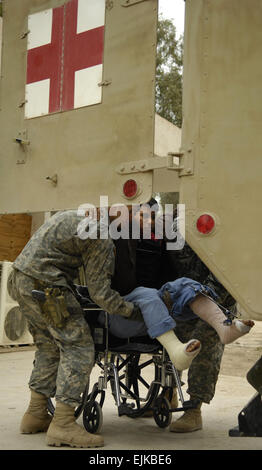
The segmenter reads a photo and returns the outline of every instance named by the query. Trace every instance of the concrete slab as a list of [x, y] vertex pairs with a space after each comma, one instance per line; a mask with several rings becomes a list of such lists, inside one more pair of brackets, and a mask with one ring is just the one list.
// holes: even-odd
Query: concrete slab
[[[153, 418], [143, 418], [131, 419], [127, 417], [118, 417], [117, 410], [109, 387], [106, 393], [106, 397], [103, 409], [103, 424], [101, 432], [104, 437], [105, 443], [103, 450], [174, 450], [262, 450], [262, 438], [232, 437], [227, 436], [229, 429], [237, 425], [237, 415], [255, 393], [254, 389], [249, 385], [245, 378], [246, 373], [254, 363], [261, 355], [262, 341], [262, 323], [257, 323], [256, 328], [249, 335], [226, 347], [216, 391], [216, 395], [210, 405], [202, 405], [204, 429], [196, 432], [183, 434], [170, 433], [168, 428], [162, 429], [157, 426]], [[25, 348], [0, 348], [0, 450], [55, 450], [45, 445], [45, 434], [23, 435], [19, 433], [20, 420], [28, 404], [29, 394], [27, 383], [31, 371], [34, 354], [34, 347]], [[97, 365], [92, 372], [91, 383], [97, 380], [99, 373]], [[178, 418], [182, 413], [174, 413], [173, 419]], [[61, 449], [69, 451], [73, 449], [64, 447]], [[186, 373], [182, 378], [186, 383]], [[78, 421], [81, 425], [82, 420], [81, 415]], [[146, 372], [150, 376], [150, 369]]]

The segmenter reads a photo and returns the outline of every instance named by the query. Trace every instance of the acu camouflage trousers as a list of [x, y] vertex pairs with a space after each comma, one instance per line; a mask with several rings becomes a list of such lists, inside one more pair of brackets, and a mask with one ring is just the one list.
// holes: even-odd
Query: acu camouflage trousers
[[188, 371], [188, 389], [187, 391], [191, 397], [196, 398], [203, 402], [208, 403], [211, 401], [215, 393], [215, 389], [218, 378], [224, 347], [219, 338], [215, 330], [205, 322], [200, 319], [195, 319], [187, 321], [179, 321], [176, 316], [176, 326], [174, 330], [177, 336], [182, 342], [186, 342], [193, 338], [197, 339], [201, 342], [202, 346], [200, 353], [193, 360]]
[[33, 337], [37, 349], [35, 355], [32, 372], [29, 382], [29, 388], [48, 397], [54, 397], [58, 400], [74, 407], [78, 406], [81, 402], [81, 397], [89, 378], [94, 362], [94, 345], [89, 327], [85, 320], [80, 306], [70, 290], [66, 291], [66, 302], [72, 311], [63, 328], [57, 328], [49, 325], [43, 316], [38, 302], [32, 298], [31, 291], [36, 288], [34, 279], [14, 269], [9, 276], [8, 285], [9, 294], [19, 303], [20, 308], [28, 323], [29, 330]]

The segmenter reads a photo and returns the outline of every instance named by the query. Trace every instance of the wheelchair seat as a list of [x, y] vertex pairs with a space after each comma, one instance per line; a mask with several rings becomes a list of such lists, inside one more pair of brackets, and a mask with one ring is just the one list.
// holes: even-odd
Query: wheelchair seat
[[149, 353], [147, 354], [156, 353], [161, 350], [161, 346], [157, 340], [153, 340], [148, 336], [129, 338], [120, 338], [113, 335], [102, 325], [98, 321], [98, 314], [97, 310], [102, 311], [102, 309], [91, 300], [87, 287], [79, 285], [75, 285], [77, 299], [84, 311], [85, 318], [91, 330], [91, 332], [95, 345], [96, 352], [100, 352], [105, 350], [107, 345], [111, 352], [128, 353]]
[[95, 346], [95, 352], [103, 352], [108, 348], [111, 352], [128, 353], [134, 352], [141, 353], [155, 353], [161, 350], [161, 346], [159, 342], [150, 338], [149, 336], [122, 338], [117, 337], [111, 334], [107, 327], [100, 324], [98, 320], [98, 315], [97, 310], [89, 310], [88, 304], [85, 305], [87, 309], [83, 308], [84, 312], [85, 319], [89, 326], [91, 331]]
[[88, 289], [86, 286], [78, 285], [74, 285], [74, 289], [76, 297], [82, 308], [87, 308], [91, 310], [102, 310], [101, 308], [92, 301], [89, 294]]
[[[75, 285], [74, 290], [75, 296], [82, 308], [85, 319], [90, 328], [95, 347], [95, 364], [100, 368], [100, 375], [97, 382], [93, 386], [91, 393], [89, 393], [89, 380], [82, 397], [82, 401], [75, 411], [76, 419], [82, 414], [84, 427], [88, 432], [95, 433], [100, 431], [103, 420], [102, 409], [105, 397], [105, 391], [109, 384], [117, 407], [119, 416], [128, 416], [133, 419], [144, 415], [146, 411], [152, 412], [157, 425], [163, 429], [171, 423], [172, 412], [195, 408], [197, 404], [193, 400], [185, 401], [181, 389], [182, 384], [176, 370], [170, 361], [164, 349], [157, 340], [153, 340], [148, 336], [124, 338], [115, 337], [110, 332], [108, 326], [108, 316], [107, 312], [104, 326], [98, 320], [99, 311], [104, 310], [94, 303], [89, 295], [87, 287]], [[177, 387], [182, 407], [172, 409], [166, 394], [172, 395], [173, 386]], [[33, 298], [44, 300], [45, 293], [41, 291], [32, 291]], [[51, 399], [48, 399], [48, 409], [50, 413], [54, 414], [54, 406]], [[145, 370], [150, 367], [149, 379], [145, 374]]]

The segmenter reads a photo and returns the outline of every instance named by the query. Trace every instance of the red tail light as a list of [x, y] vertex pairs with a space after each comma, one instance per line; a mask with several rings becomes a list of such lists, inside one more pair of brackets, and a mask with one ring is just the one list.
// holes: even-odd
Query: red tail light
[[125, 196], [125, 197], [129, 198], [133, 198], [137, 194], [138, 188], [136, 181], [132, 179], [128, 179], [124, 184], [123, 188], [123, 192]]
[[203, 234], [207, 234], [211, 233], [215, 226], [215, 221], [213, 217], [211, 215], [207, 214], [202, 214], [198, 219], [196, 223], [197, 230], [201, 233]]

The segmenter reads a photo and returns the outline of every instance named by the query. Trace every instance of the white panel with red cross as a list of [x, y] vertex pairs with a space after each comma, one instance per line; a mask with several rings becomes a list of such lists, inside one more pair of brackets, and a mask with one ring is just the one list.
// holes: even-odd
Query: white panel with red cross
[[48, 114], [96, 104], [102, 102], [102, 88], [98, 84], [102, 81], [103, 65], [105, 10], [105, 0], [72, 0], [62, 6], [29, 15], [28, 20], [28, 27], [29, 31], [28, 38], [26, 95], [25, 118], [31, 118]]

